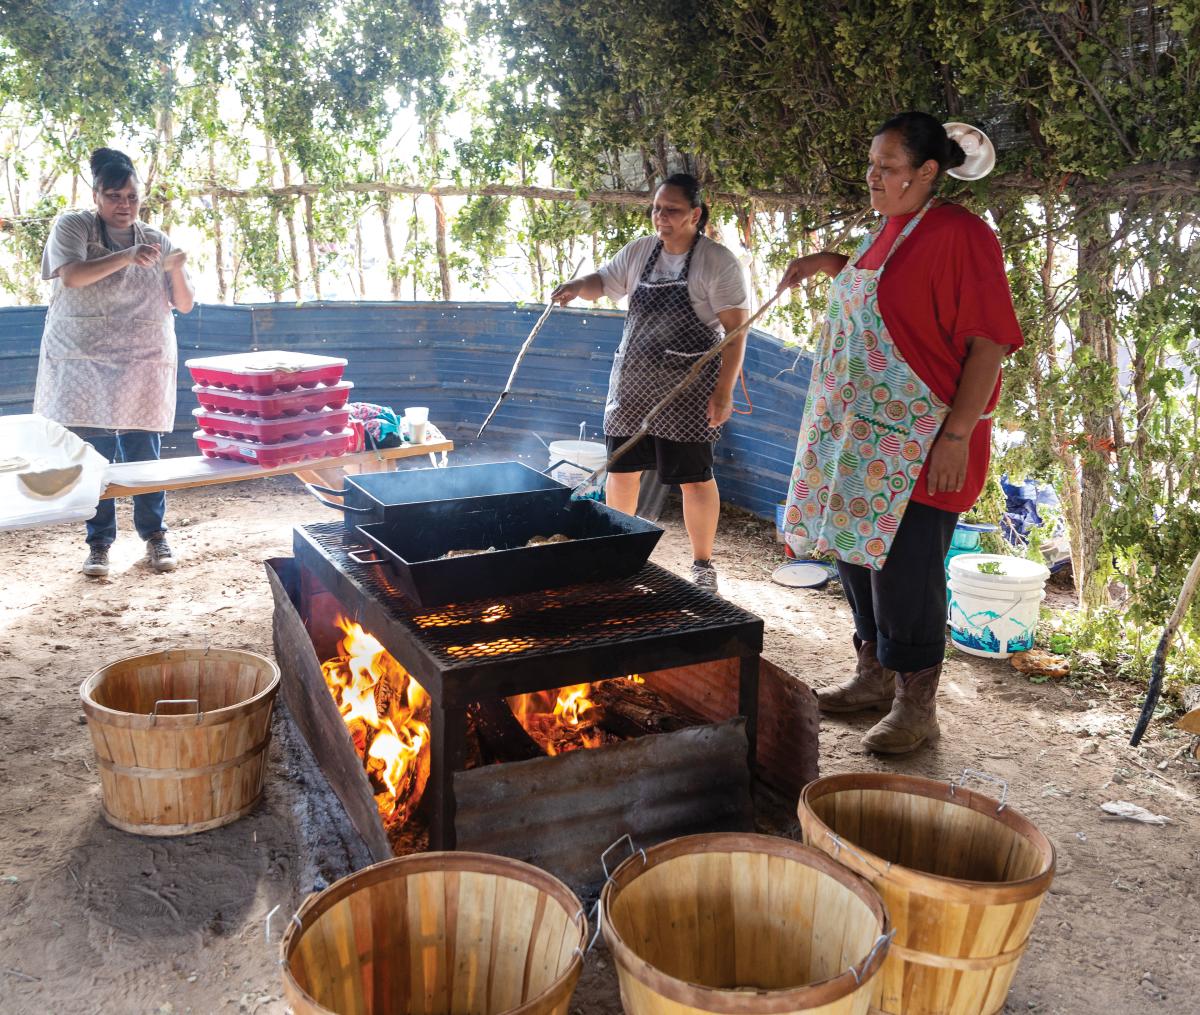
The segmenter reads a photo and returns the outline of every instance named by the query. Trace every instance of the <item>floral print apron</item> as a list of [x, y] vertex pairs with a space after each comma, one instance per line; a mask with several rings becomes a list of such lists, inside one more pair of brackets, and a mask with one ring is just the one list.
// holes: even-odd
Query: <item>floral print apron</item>
[[785, 513], [784, 533], [789, 547], [799, 556], [830, 552], [846, 563], [882, 570], [920, 473], [949, 410], [912, 369], [890, 337], [877, 305], [878, 283], [892, 255], [920, 223], [932, 200], [906, 226], [877, 270], [855, 267], [880, 233], [872, 232], [831, 284], [827, 315], [808, 391]]
[[[148, 267], [129, 265], [90, 285], [70, 288], [55, 278], [42, 339], [33, 410], [66, 426], [167, 432], [175, 428], [177, 343], [166, 281], [161, 264]], [[87, 260], [95, 259], [112, 253], [101, 241], [96, 215], [89, 228]], [[134, 222], [134, 245], [148, 242], [140, 223]]]
[[[688, 279], [692, 258], [700, 237], [697, 233], [678, 279], [653, 280], [652, 273], [664, 245], [658, 240], [631, 295], [622, 340], [615, 355], [611, 372], [603, 426], [606, 435], [623, 438], [636, 432], [653, 407], [689, 373], [694, 362], [720, 340], [720, 336], [697, 316], [689, 298]], [[657, 415], [650, 425], [649, 434], [673, 441], [689, 443], [716, 442], [721, 431], [708, 425], [708, 401], [715, 390], [720, 370], [720, 359], [716, 356], [702, 368], [697, 378]]]

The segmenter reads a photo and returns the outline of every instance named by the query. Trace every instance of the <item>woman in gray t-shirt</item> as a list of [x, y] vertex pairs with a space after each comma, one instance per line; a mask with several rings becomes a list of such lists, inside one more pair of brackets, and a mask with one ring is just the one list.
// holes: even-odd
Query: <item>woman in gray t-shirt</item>
[[[174, 429], [177, 352], [172, 310], [191, 311], [195, 293], [184, 266], [186, 254], [173, 248], [166, 235], [138, 220], [141, 197], [140, 182], [130, 159], [123, 153], [102, 147], [91, 155], [95, 211], [69, 211], [55, 221], [43, 256], [42, 275], [54, 282], [40, 352], [34, 411], [75, 431], [111, 461], [139, 461], [159, 458], [161, 433]], [[156, 571], [172, 571], [176, 563], [165, 537], [165, 494], [156, 493], [134, 496], [134, 525], [147, 544], [147, 560]], [[96, 578], [108, 574], [108, 549], [116, 537], [115, 505], [112, 500], [102, 500], [86, 528], [89, 553], [82, 570]]]
[[[550, 299], [563, 306], [576, 298], [629, 297], [625, 327], [611, 372], [603, 424], [609, 456], [633, 435], [659, 400], [690, 374], [694, 362], [747, 319], [748, 298], [743, 273], [734, 253], [703, 235], [708, 215], [697, 179], [687, 174], [674, 174], [655, 192], [651, 213], [655, 234], [632, 241], [596, 272], [556, 287]], [[740, 371], [746, 341], [744, 335], [731, 342], [688, 386], [651, 421], [648, 434], [611, 466], [606, 487], [606, 501], [619, 511], [635, 514], [642, 471], [655, 470], [663, 483], [680, 485], [686, 527], [693, 552], [692, 581], [715, 593], [719, 582], [711, 561], [720, 508], [719, 494], [713, 472], [713, 447], [732, 411], [733, 388]]]

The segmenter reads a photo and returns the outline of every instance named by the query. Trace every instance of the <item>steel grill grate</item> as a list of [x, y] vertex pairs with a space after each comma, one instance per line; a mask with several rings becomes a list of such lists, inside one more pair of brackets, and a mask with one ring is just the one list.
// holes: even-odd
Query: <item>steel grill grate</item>
[[378, 601], [429, 653], [449, 667], [498, 659], [531, 659], [561, 651], [613, 645], [643, 639], [741, 627], [761, 632], [761, 621], [753, 615], [652, 564], [647, 564], [638, 574], [620, 581], [566, 587], [513, 596], [426, 609], [414, 605], [390, 582], [388, 567], [359, 564], [348, 558], [348, 551], [365, 549], [339, 521], [303, 526], [303, 534], [340, 570]]

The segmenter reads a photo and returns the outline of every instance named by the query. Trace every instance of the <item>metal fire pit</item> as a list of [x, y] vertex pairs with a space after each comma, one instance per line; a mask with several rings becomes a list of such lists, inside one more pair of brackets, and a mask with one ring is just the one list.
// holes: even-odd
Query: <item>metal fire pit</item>
[[[691, 669], [719, 660], [730, 665], [727, 704], [696, 701], [697, 710], [713, 719], [744, 716], [727, 735], [745, 739], [747, 765], [755, 756], [763, 620], [649, 563], [627, 578], [430, 608], [419, 606], [406, 596], [389, 568], [357, 563], [351, 556], [356, 540], [337, 522], [297, 527], [292, 541], [300, 579], [299, 598], [332, 597], [340, 610], [367, 629], [428, 693], [431, 700], [431, 769], [428, 787], [432, 849], [456, 848], [456, 785], [490, 777], [466, 772], [467, 709], [475, 703], [635, 673], [649, 674], [675, 667], [683, 690], [695, 682]], [[641, 812], [636, 800], [619, 805], [626, 810], [604, 818], [630, 831], [654, 815]], [[685, 791], [699, 801], [710, 800], [719, 780], [705, 773], [706, 785]], [[491, 824], [526, 820], [519, 806], [508, 817], [491, 810]], [[547, 759], [503, 765], [535, 772]], [[477, 802], [469, 823], [486, 822], [485, 807]], [[579, 815], [563, 813], [568, 825], [579, 826]], [[313, 696], [328, 703], [323, 685]], [[705, 737], [701, 732], [681, 731], [679, 736]], [[747, 779], [747, 769], [739, 767], [740, 779]], [[571, 761], [584, 767], [588, 758]]]
[[[642, 568], [663, 533], [660, 527], [593, 501], [551, 500], [543, 494], [515, 494], [482, 509], [469, 502], [406, 505], [391, 507], [389, 521], [357, 526], [378, 557], [353, 552], [349, 555], [356, 564], [389, 566], [398, 586], [417, 606], [429, 607], [523, 593], [588, 582], [612, 580], [629, 576]], [[530, 546], [531, 538], [565, 535], [568, 541]], [[482, 550], [465, 556], [444, 556], [465, 549]]]
[[[312, 484], [304, 484], [316, 499], [326, 506], [343, 513], [348, 529], [360, 524], [378, 523], [390, 520], [394, 508], [409, 505], [455, 501], [483, 508], [497, 504], [512, 494], [535, 494], [552, 502], [564, 502], [570, 497], [570, 488], [522, 463], [511, 461], [488, 464], [404, 470], [346, 477], [343, 489], [337, 490]], [[341, 503], [330, 502], [322, 494], [343, 498]]]

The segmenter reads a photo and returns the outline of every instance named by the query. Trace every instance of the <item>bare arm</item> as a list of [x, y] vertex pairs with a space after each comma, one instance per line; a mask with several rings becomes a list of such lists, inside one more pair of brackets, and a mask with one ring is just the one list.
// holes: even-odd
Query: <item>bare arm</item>
[[[734, 388], [743, 362], [747, 339], [746, 331], [725, 346], [721, 353], [721, 365], [715, 389], [709, 401], [708, 412], [710, 426], [716, 427], [728, 420], [732, 414], [732, 401]], [[730, 333], [745, 323], [749, 315], [747, 310], [742, 308], [731, 308], [717, 313], [726, 334]]]
[[170, 252], [164, 260], [164, 269], [170, 278], [173, 305], [181, 314], [188, 314], [194, 305], [195, 293], [194, 286], [185, 270], [186, 252], [179, 250]]
[[100, 258], [73, 262], [64, 265], [59, 269], [58, 276], [67, 288], [78, 288], [93, 284], [124, 268], [135, 264], [144, 267], [152, 265], [158, 261], [160, 250], [156, 244], [139, 244], [121, 251], [115, 252]]
[[599, 273], [592, 273], [583, 277], [561, 284], [554, 289], [551, 295], [551, 302], [564, 306], [576, 298], [581, 298], [591, 301], [599, 300], [604, 294], [604, 285]]
[[840, 273], [849, 259], [846, 255], [830, 252], [820, 252], [791, 260], [777, 288], [778, 290], [795, 287], [819, 271], [833, 277]]
[[958, 389], [949, 414], [931, 451], [927, 483], [930, 494], [961, 491], [966, 476], [970, 438], [993, 393], [1003, 360], [1010, 348], [985, 338], [977, 337], [969, 339], [969, 347]]

